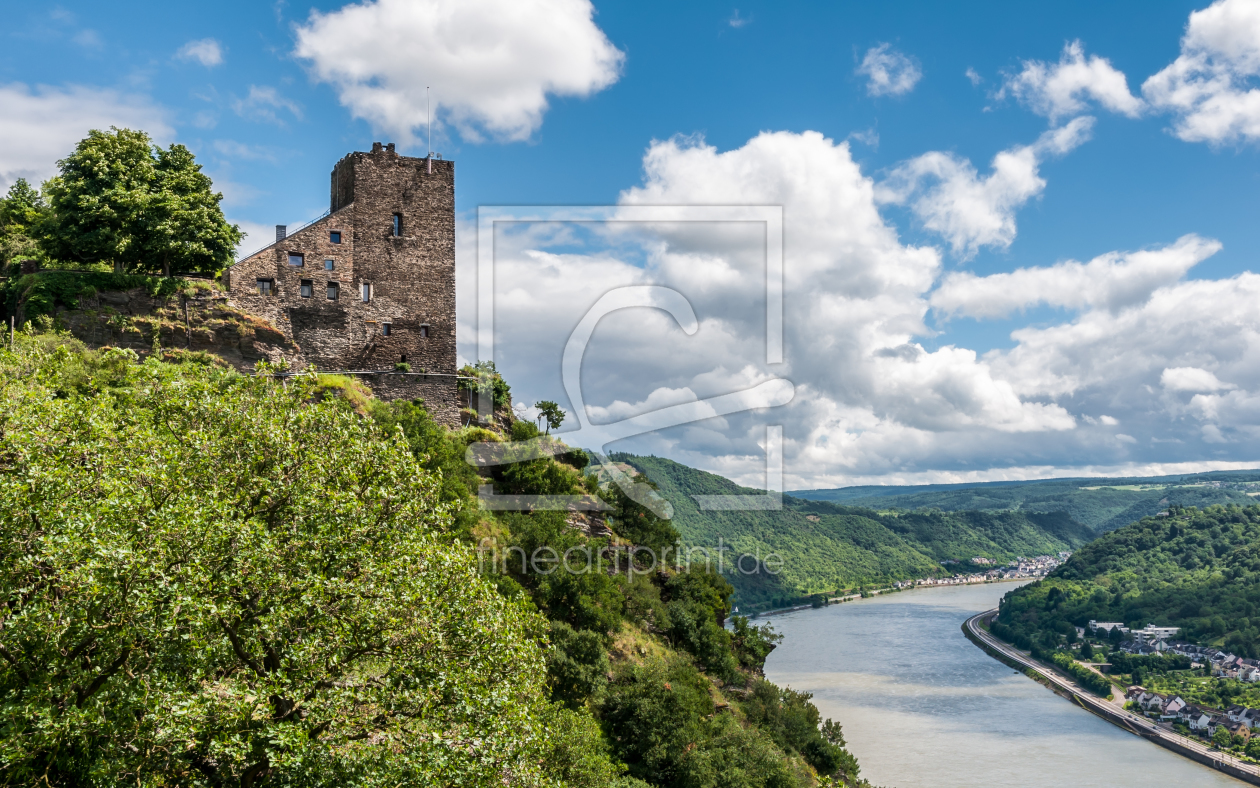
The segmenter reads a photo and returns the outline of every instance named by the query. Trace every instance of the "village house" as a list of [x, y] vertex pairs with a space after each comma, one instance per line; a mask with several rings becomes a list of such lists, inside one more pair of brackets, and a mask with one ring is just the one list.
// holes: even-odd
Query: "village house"
[[1158, 710], [1159, 717], [1162, 721], [1166, 721], [1176, 719], [1180, 719], [1182, 713], [1187, 706], [1186, 702], [1178, 696], [1166, 701]]
[[1193, 731], [1209, 735], [1213, 722], [1212, 715], [1196, 706], [1191, 705], [1184, 708], [1178, 715], [1179, 720], [1183, 722]]

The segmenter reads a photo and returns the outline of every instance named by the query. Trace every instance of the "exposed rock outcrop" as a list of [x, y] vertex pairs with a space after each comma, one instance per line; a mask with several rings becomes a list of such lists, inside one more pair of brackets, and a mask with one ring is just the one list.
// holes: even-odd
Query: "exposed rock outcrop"
[[150, 296], [142, 287], [125, 291], [103, 291], [80, 299], [79, 309], [58, 308], [56, 317], [76, 338], [94, 347], [107, 345], [132, 349], [140, 353], [152, 352], [155, 342], [163, 349], [210, 353], [242, 371], [252, 369], [257, 361], [286, 362], [293, 368], [303, 368], [305, 362], [300, 348], [269, 323], [234, 308], [226, 295], [211, 289], [197, 291], [194, 295]]

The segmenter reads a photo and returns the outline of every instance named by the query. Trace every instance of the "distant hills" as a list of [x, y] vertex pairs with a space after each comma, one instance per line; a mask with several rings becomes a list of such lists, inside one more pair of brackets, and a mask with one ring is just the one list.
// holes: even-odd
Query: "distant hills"
[[948, 512], [975, 510], [983, 511], [1006, 510], [1029, 512], [1066, 512], [1074, 520], [1100, 532], [1110, 531], [1173, 506], [1185, 507], [1235, 503], [1245, 506], [1257, 502], [1248, 492], [1260, 493], [1260, 469], [1166, 476], [1117, 478], [1102, 477], [909, 486], [859, 486], [846, 488], [790, 491], [789, 495], [798, 498], [872, 508], [883, 511], [933, 508]]
[[[702, 511], [692, 495], [764, 495], [764, 491], [742, 487], [727, 479], [662, 458], [617, 454], [611, 459], [629, 464], [658, 486], [660, 494], [674, 506], [674, 523], [687, 545], [716, 549], [719, 539], [732, 549], [725, 553], [726, 575], [736, 589], [735, 601], [744, 611], [792, 604], [816, 594], [903, 579], [950, 575], [977, 556], [1003, 562], [1019, 556], [1050, 554], [1079, 547], [1094, 537], [1094, 531], [1062, 512], [1014, 511], [940, 511], [883, 513], [867, 507], [786, 496], [780, 511]], [[740, 553], [764, 558], [772, 552], [782, 557], [784, 566], [776, 576], [763, 571], [744, 575], [730, 565]], [[965, 562], [959, 567], [942, 567], [943, 560]], [[746, 559], [745, 566], [751, 568], [754, 560]]]

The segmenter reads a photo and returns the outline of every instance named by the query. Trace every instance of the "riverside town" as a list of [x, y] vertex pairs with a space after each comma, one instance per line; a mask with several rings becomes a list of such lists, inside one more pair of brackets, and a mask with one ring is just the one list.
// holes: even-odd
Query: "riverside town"
[[1260, 786], [1260, 0], [993, 4], [618, 0], [341, 0], [223, 3], [60, 0], [8, 9], [0, 70], [0, 788], [880, 788]]

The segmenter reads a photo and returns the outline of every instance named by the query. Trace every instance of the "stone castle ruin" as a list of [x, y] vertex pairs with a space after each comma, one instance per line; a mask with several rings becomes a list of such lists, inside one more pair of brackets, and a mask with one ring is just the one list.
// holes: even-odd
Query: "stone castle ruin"
[[[374, 372], [361, 378], [383, 399], [423, 399], [436, 421], [458, 424], [455, 288], [454, 162], [447, 160], [399, 156], [393, 144], [374, 143], [370, 152], [350, 152], [332, 169], [330, 209], [326, 215], [289, 235], [278, 225], [276, 242], [228, 267], [223, 278], [233, 306], [268, 322], [298, 347], [303, 361], [323, 371]], [[407, 364], [409, 372], [396, 372], [398, 364]]]

